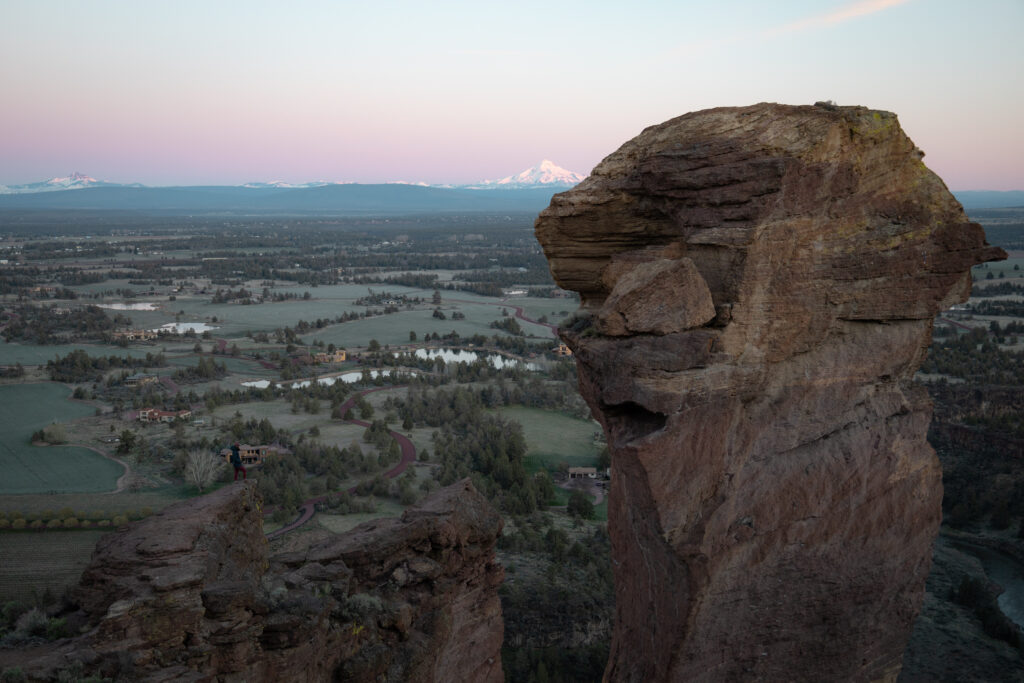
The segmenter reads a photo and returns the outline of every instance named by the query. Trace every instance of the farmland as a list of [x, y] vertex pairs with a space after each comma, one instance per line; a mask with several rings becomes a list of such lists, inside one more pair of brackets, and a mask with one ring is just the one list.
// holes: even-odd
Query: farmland
[[[0, 430], [5, 436], [0, 446], [0, 467], [4, 473], [0, 486], [0, 495], [43, 493], [75, 493], [109, 491], [114, 489], [118, 478], [124, 471], [120, 465], [87, 448], [75, 446], [57, 446], [37, 447], [30, 444], [31, 433], [55, 422], [65, 423], [91, 415], [94, 410], [89, 406], [69, 401], [70, 391], [60, 384], [38, 384], [0, 386]], [[65, 430], [73, 434], [73, 428]]]
[[81, 530], [55, 531], [50, 530], [43, 532], [9, 532], [4, 534], [0, 550], [0, 602], [14, 600], [31, 601], [32, 596], [42, 596], [45, 592], [59, 597], [65, 589], [77, 583], [82, 571], [87, 565], [97, 541], [104, 535], [104, 531]]

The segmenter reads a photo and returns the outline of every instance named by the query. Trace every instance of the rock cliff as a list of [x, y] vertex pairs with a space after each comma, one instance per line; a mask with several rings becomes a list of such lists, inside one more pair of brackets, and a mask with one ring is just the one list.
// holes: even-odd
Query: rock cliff
[[1006, 255], [985, 243], [982, 228], [971, 222], [890, 113], [857, 107], [760, 105], [695, 112], [647, 129], [600, 163], [585, 182], [554, 198], [535, 225], [557, 283], [582, 295], [581, 311], [561, 332], [577, 358], [582, 392], [606, 430], [613, 458], [609, 516], [616, 580], [616, 624], [606, 678], [611, 681], [726, 680], [894, 680], [922, 595], [940, 517], [940, 466], [925, 438], [932, 405], [911, 379], [928, 347], [935, 313], [969, 296], [970, 266]]
[[467, 480], [443, 489], [399, 518], [373, 521], [300, 553], [269, 556], [261, 525], [260, 500], [254, 486], [240, 483], [177, 505], [102, 540], [72, 597], [78, 611], [69, 615], [69, 625], [81, 626], [86, 634], [29, 652], [18, 664], [33, 680], [55, 680], [63, 672], [142, 681], [397, 681], [502, 681], [500, 654], [503, 630], [497, 589], [504, 572], [494, 561], [494, 547], [503, 523], [496, 512]]

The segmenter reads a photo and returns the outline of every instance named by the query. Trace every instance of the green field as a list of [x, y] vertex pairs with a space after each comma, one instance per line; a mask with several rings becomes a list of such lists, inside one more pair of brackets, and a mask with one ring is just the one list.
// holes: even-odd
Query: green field
[[[120, 465], [86, 448], [71, 446], [34, 447], [30, 443], [31, 434], [55, 421], [63, 423], [93, 414], [94, 410], [91, 406], [67, 400], [70, 394], [68, 387], [54, 383], [30, 384], [0, 386], [0, 431], [4, 436], [0, 446], [0, 469], [3, 473], [0, 483], [0, 495], [57, 492], [63, 493], [108, 491], [114, 489], [123, 469]], [[74, 429], [67, 428], [69, 439], [73, 439]]]
[[94, 530], [59, 531], [27, 531], [16, 532], [8, 531], [0, 533], [0, 603], [12, 600], [31, 602], [33, 595], [41, 595], [47, 590], [53, 595], [59, 597], [65, 589], [78, 583], [81, 573], [87, 565], [97, 542], [106, 532]]
[[113, 346], [87, 345], [82, 344], [74, 345], [67, 344], [53, 345], [27, 345], [15, 343], [6, 343], [0, 342], [0, 365], [12, 365], [18, 363], [25, 365], [43, 365], [58, 356], [65, 356], [72, 351], [78, 349], [84, 350], [91, 356], [145, 357], [146, 353], [159, 353], [159, 347], [145, 346], [124, 348]]
[[[320, 340], [345, 348], [366, 346], [372, 338], [383, 344], [408, 344], [410, 331], [415, 331], [420, 341], [425, 335], [435, 333], [443, 335], [453, 331], [464, 337], [480, 334], [489, 337], [495, 334], [506, 334], [488, 326], [492, 322], [501, 318], [501, 306], [473, 303], [441, 307], [447, 316], [457, 310], [466, 315], [465, 320], [440, 320], [433, 317], [432, 310], [422, 309], [395, 313], [328, 327], [307, 335], [303, 339], [307, 344]], [[552, 333], [545, 327], [520, 321], [525, 333], [552, 339]]]
[[511, 406], [496, 410], [499, 414], [517, 421], [522, 425], [527, 447], [526, 465], [528, 470], [535, 471], [542, 469], [555, 470], [560, 463], [566, 463], [570, 466], [595, 466], [602, 448], [594, 442], [594, 434], [601, 431], [597, 423], [570, 417], [560, 413], [541, 409]]
[[[32, 494], [0, 497], [0, 510], [8, 514], [20, 513], [29, 518], [33, 516], [68, 508], [72, 509], [76, 515], [99, 519], [108, 519], [122, 513], [134, 517], [147, 507], [154, 512], [193, 496], [196, 490], [190, 485], [180, 484], [136, 491], [126, 490], [116, 494], [76, 493], [50, 495], [46, 494]], [[96, 515], [100, 511], [104, 515]]]

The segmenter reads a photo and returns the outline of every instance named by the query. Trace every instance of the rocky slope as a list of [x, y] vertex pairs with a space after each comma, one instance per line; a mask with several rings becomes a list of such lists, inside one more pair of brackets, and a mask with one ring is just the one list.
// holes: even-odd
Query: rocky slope
[[558, 284], [581, 293], [583, 308], [562, 333], [578, 359], [581, 389], [607, 433], [613, 457], [609, 518], [616, 578], [616, 625], [606, 677], [612, 681], [719, 680], [894, 680], [921, 599], [941, 510], [940, 468], [925, 438], [931, 407], [927, 395], [910, 381], [928, 346], [934, 314], [968, 296], [971, 265], [1005, 256], [985, 243], [981, 227], [971, 222], [890, 113], [856, 107], [760, 105], [695, 112], [647, 129], [604, 160], [582, 184], [554, 198], [535, 225]]
[[502, 680], [500, 653], [503, 630], [497, 589], [504, 572], [494, 561], [494, 546], [503, 524], [496, 512], [467, 480], [443, 489], [399, 518], [373, 521], [302, 552], [269, 557], [261, 526], [260, 501], [254, 485], [238, 483], [201, 498], [187, 501], [103, 539], [73, 596], [78, 611], [68, 614], [70, 626], [83, 628], [84, 635], [30, 651], [13, 660], [7, 655], [3, 666], [19, 665], [33, 680], [55, 680], [63, 672], [142, 681], [397, 681]]

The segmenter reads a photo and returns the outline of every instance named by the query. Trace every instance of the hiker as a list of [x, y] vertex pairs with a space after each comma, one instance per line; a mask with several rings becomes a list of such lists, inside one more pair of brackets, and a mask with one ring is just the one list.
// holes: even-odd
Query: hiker
[[240, 444], [237, 442], [231, 446], [231, 452], [230, 461], [234, 469], [234, 481], [237, 481], [237, 477], [240, 470], [243, 475], [243, 480], [247, 480], [247, 473], [242, 463], [240, 455]]

